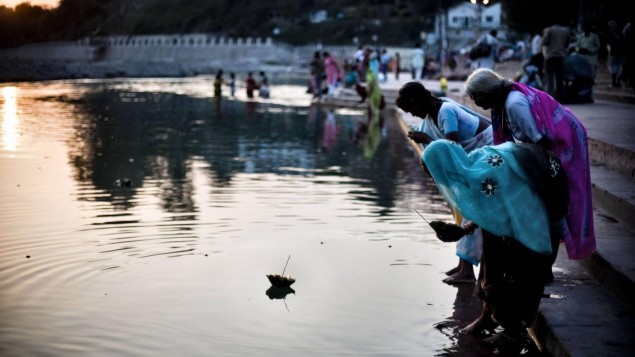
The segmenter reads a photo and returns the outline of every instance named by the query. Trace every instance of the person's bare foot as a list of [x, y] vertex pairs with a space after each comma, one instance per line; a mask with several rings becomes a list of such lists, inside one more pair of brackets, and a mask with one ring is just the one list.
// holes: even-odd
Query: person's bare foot
[[485, 331], [494, 331], [498, 324], [488, 317], [481, 316], [473, 322], [459, 331], [462, 334], [477, 335], [481, 335], [485, 334]]
[[460, 265], [457, 265], [457, 266], [451, 269], [444, 273], [448, 276], [451, 276], [458, 272], [460, 269]]
[[476, 281], [476, 279], [473, 272], [469, 271], [465, 272], [459, 271], [452, 275], [447, 278], [443, 279], [443, 282], [449, 284], [474, 284]]
[[450, 285], [459, 284], [474, 284], [477, 280], [473, 277], [467, 277], [451, 276], [443, 280], [443, 282]]

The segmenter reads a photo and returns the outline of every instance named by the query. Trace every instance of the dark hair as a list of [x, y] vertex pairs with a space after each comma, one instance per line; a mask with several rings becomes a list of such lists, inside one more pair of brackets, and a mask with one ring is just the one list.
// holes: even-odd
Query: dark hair
[[437, 98], [430, 90], [426, 89], [424, 85], [419, 82], [413, 81], [405, 84], [399, 89], [398, 93], [398, 97], [395, 103], [400, 109], [406, 108], [410, 108], [410, 106], [416, 102], [421, 101], [428, 103], [432, 101]]

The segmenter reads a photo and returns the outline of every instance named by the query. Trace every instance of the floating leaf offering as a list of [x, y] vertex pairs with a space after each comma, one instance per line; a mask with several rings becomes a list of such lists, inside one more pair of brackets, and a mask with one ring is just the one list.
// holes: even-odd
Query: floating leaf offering
[[294, 279], [287, 275], [288, 276], [284, 276], [277, 274], [268, 274], [267, 277], [273, 286], [278, 287], [288, 287], [294, 283], [296, 279]]
[[283, 276], [290, 258], [290, 254], [289, 256], [286, 263], [284, 268], [282, 274], [272, 274], [266, 275], [269, 280], [273, 286], [278, 287], [288, 287], [294, 283], [295, 279], [291, 278], [289, 275], [285, 276]]

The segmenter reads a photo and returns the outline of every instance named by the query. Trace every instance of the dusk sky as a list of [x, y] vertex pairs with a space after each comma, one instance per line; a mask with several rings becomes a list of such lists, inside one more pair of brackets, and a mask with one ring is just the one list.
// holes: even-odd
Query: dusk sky
[[17, 5], [22, 3], [27, 2], [31, 3], [31, 5], [35, 5], [46, 6], [53, 8], [57, 6], [59, 4], [60, 0], [0, 0], [0, 5], [3, 5], [8, 7], [13, 8]]

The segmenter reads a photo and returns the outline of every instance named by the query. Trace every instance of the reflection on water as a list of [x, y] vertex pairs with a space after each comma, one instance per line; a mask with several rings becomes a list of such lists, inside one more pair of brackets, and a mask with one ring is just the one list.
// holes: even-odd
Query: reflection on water
[[15, 151], [18, 143], [18, 124], [17, 102], [16, 98], [17, 92], [17, 88], [12, 86], [2, 88], [2, 95], [4, 102], [2, 109], [2, 145], [4, 150], [11, 151]]
[[[356, 139], [357, 127], [366, 120], [364, 111], [329, 110], [307, 106], [310, 99], [302, 86], [274, 85], [272, 99], [212, 99], [210, 77], [179, 79], [57, 81], [6, 86], [2, 89], [2, 149], [0, 153], [0, 215], [0, 351], [8, 355], [296, 355], [430, 355], [454, 345], [452, 338], [433, 327], [452, 314], [455, 288], [441, 283], [442, 272], [455, 263], [454, 246], [440, 243], [412, 208], [433, 219], [450, 219], [449, 211], [430, 180], [423, 180], [412, 153], [394, 126], [377, 140], [373, 155], [364, 157], [364, 145]], [[279, 269], [278, 263], [293, 253], [293, 275], [299, 278], [293, 289], [271, 292], [265, 274]], [[293, 308], [285, 304], [292, 294]]]

